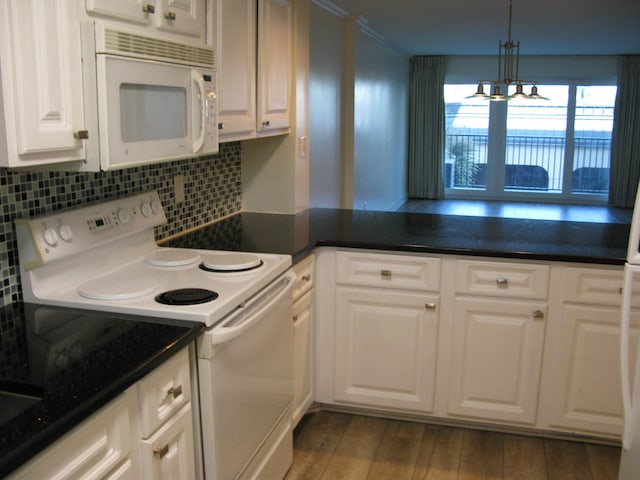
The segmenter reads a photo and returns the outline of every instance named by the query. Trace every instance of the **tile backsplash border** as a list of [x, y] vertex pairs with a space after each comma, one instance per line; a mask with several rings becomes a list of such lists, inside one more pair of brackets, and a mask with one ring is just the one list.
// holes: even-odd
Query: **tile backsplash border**
[[[156, 228], [156, 240], [162, 239], [240, 211], [242, 206], [241, 175], [241, 142], [220, 144], [220, 152], [214, 155], [128, 169], [96, 173], [10, 171], [0, 167], [0, 261], [2, 284], [0, 291], [0, 307], [22, 300], [17, 247], [15, 236], [14, 220], [18, 218], [33, 217], [54, 211], [86, 205], [149, 190], [157, 190], [165, 209], [167, 223]], [[179, 204], [175, 202], [173, 181], [176, 175], [184, 175], [185, 201]]]

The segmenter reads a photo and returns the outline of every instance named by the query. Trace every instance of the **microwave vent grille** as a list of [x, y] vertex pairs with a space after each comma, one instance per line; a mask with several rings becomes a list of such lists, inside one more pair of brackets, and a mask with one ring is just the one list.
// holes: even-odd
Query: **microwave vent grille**
[[111, 29], [105, 29], [105, 45], [107, 52], [138, 57], [142, 57], [162, 61], [168, 61], [188, 65], [196, 65], [215, 68], [216, 61], [214, 49], [205, 48], [149, 37]]

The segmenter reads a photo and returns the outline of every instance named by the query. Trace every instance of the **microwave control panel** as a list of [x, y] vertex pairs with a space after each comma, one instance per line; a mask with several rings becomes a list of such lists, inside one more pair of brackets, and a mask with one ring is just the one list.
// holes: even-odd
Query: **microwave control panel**
[[204, 103], [205, 113], [205, 135], [204, 144], [202, 148], [204, 152], [218, 152], [218, 136], [217, 113], [217, 100], [216, 75], [214, 71], [203, 71], [202, 73], [205, 95]]

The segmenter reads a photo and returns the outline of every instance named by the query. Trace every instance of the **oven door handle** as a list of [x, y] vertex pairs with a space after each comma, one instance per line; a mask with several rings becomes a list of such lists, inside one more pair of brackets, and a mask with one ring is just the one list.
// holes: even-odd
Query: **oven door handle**
[[229, 342], [242, 334], [265, 317], [268, 313], [279, 301], [287, 296], [291, 297], [291, 292], [295, 283], [296, 276], [294, 272], [288, 272], [285, 276], [252, 299], [220, 324], [216, 326], [207, 334], [209, 346], [214, 346]]

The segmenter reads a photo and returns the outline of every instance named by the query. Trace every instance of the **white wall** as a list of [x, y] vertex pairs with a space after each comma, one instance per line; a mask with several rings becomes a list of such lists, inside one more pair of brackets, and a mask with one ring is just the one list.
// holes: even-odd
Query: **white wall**
[[409, 57], [391, 48], [381, 39], [361, 25], [357, 18], [351, 17], [330, 2], [314, 0], [311, 13], [310, 80], [310, 206], [386, 210], [397, 208], [406, 198], [408, 89]]
[[408, 114], [409, 57], [393, 50], [358, 28], [356, 32], [355, 63], [354, 109], [354, 128], [353, 209], [387, 210], [396, 210], [407, 198]]
[[311, 9], [310, 42], [309, 118], [310, 192], [309, 204], [313, 207], [340, 208], [342, 204], [341, 118], [342, 70], [342, 61], [344, 45], [344, 19], [313, 3]]

